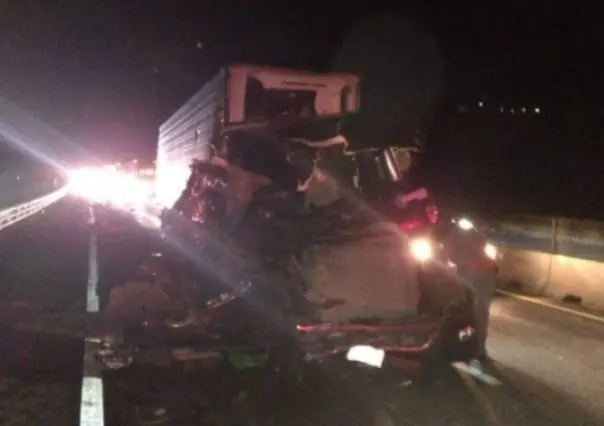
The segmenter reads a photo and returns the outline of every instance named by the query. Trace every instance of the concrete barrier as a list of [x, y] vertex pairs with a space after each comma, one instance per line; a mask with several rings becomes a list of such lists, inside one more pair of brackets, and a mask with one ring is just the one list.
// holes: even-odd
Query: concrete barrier
[[551, 255], [552, 263], [550, 278], [545, 290], [545, 295], [555, 299], [562, 300], [570, 296], [579, 298], [581, 306], [586, 308], [600, 311], [604, 311], [604, 263], [591, 260], [582, 259], [558, 255]]
[[591, 260], [582, 259], [555, 254], [502, 247], [502, 257], [499, 269], [499, 287], [522, 292], [524, 294], [536, 296], [546, 296], [558, 301], [566, 300], [570, 297], [574, 298], [585, 308], [593, 310], [604, 311], [604, 263]]
[[546, 253], [501, 247], [502, 256], [499, 266], [499, 283], [500, 287], [520, 291], [523, 293], [531, 295], [542, 295], [549, 282], [551, 273], [551, 255]]
[[502, 254], [499, 285], [503, 288], [517, 290], [529, 295], [545, 296], [558, 300], [563, 300], [573, 297], [585, 308], [604, 311], [604, 223], [590, 220], [528, 216], [524, 217], [511, 217], [492, 222], [489, 227], [490, 237], [492, 241], [500, 246]]

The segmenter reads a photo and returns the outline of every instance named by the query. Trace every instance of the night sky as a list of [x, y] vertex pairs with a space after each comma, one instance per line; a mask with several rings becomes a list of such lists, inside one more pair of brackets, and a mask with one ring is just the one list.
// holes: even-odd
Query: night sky
[[[72, 0], [7, 0], [0, 2], [0, 94], [105, 159], [152, 158], [158, 125], [203, 84], [220, 66], [234, 61], [323, 70], [331, 69], [347, 33], [357, 23], [376, 12], [397, 15], [421, 25], [441, 52], [443, 68], [444, 85], [425, 123], [432, 158], [424, 163], [446, 165], [447, 159], [462, 158], [469, 167], [482, 159], [488, 164], [505, 157], [508, 162], [491, 181], [501, 185], [505, 167], [516, 177], [516, 183], [508, 185], [512, 192], [531, 171], [535, 161], [543, 162], [539, 179], [529, 190], [550, 194], [560, 193], [559, 185], [566, 185], [562, 192], [575, 195], [578, 189], [590, 186], [588, 198], [600, 193], [604, 180], [599, 172], [603, 149], [602, 121], [604, 32], [597, 2], [551, 2], [504, 1], [500, 6], [486, 6], [487, 2], [390, 2], [391, 6], [384, 2], [282, 1]], [[496, 115], [501, 107], [538, 106], [551, 125], [538, 136], [532, 128], [532, 149], [484, 147], [489, 141], [465, 140], [463, 149], [452, 148], [445, 135], [461, 104], [473, 111], [480, 100]], [[484, 126], [485, 113], [470, 115]], [[527, 144], [520, 135], [512, 144]], [[569, 180], [567, 175], [580, 175]]]

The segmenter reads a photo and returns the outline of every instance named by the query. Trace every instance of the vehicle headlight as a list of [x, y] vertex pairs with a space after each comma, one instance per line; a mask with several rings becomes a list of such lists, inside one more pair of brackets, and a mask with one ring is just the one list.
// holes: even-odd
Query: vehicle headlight
[[485, 245], [483, 250], [485, 255], [489, 258], [493, 260], [496, 260], [498, 256], [498, 251], [497, 247], [492, 244], [489, 243], [485, 244]]
[[433, 247], [432, 243], [429, 239], [425, 238], [419, 238], [411, 240], [410, 245], [410, 251], [412, 255], [416, 260], [421, 261], [427, 261], [433, 257]]
[[466, 231], [474, 229], [474, 225], [473, 223], [470, 219], [466, 218], [460, 218], [457, 222], [458, 227]]

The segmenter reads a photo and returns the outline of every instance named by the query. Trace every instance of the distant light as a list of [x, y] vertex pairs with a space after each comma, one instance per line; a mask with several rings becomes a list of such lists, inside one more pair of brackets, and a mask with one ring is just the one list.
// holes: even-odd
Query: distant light
[[199, 40], [196, 44], [196, 49], [202, 49], [203, 47], [203, 43], [200, 41]]
[[515, 113], [515, 109], [513, 108], [511, 108], [511, 113], [514, 114]]
[[504, 108], [502, 105], [500, 108], [500, 112], [503, 113], [504, 113]]
[[521, 109], [522, 113], [526, 113], [527, 110], [526, 107], [523, 106]]
[[539, 107], [535, 107], [534, 110], [535, 113], [538, 114], [540, 113], [540, 109]]
[[479, 100], [478, 105], [481, 109], [482, 108], [484, 104], [482, 103], [484, 102], [480, 101]]

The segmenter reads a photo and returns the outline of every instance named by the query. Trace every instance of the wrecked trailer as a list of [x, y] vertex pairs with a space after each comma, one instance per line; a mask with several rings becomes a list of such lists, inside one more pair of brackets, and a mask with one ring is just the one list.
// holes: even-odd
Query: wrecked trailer
[[[231, 351], [266, 352], [273, 363], [292, 365], [347, 354], [352, 347], [366, 344], [418, 362], [466, 360], [478, 355], [476, 299], [471, 289], [443, 262], [426, 282], [421, 259], [414, 255], [408, 234], [368, 203], [367, 190], [358, 174], [360, 157], [369, 151], [383, 152], [384, 148], [352, 148], [345, 123], [354, 123], [354, 116], [339, 108], [347, 102], [338, 103], [338, 109], [308, 117], [286, 102], [282, 109], [288, 113], [228, 126], [223, 122], [213, 134], [221, 135], [202, 148], [206, 157], [193, 159], [184, 189], [162, 216], [162, 241], [141, 267], [135, 279], [160, 288], [168, 303], [153, 310], [147, 306], [121, 324], [126, 331], [119, 346], [109, 344], [101, 355], [108, 364], [122, 366], [161, 346], [168, 348], [172, 361], [211, 360]], [[288, 71], [286, 85], [295, 77], [316, 82], [312, 90], [320, 92], [320, 75]], [[281, 71], [267, 69], [261, 75], [277, 81]], [[110, 303], [106, 314], [113, 315], [120, 309]], [[317, 99], [330, 99], [320, 95], [310, 101], [315, 111]], [[334, 81], [356, 81], [337, 77]]]
[[[356, 345], [370, 345], [418, 361], [471, 359], [476, 351], [473, 292], [446, 266], [429, 282], [421, 280], [421, 263], [411, 251], [410, 239], [392, 222], [382, 217], [357, 197], [341, 198], [326, 205], [309, 206], [309, 199], [292, 185], [287, 190], [279, 186], [265, 185], [258, 190], [238, 218], [225, 214], [229, 176], [238, 174], [226, 165], [199, 163], [193, 167], [195, 176], [178, 204], [178, 210], [169, 211], [164, 218], [164, 248], [145, 262], [142, 279], [157, 284], [174, 304], [164, 311], [148, 311], [134, 323], [130, 323], [126, 335], [127, 344], [138, 347], [139, 355], [160, 343], [169, 347], [173, 358], [183, 361], [213, 358], [233, 350], [257, 352], [266, 351], [282, 359], [287, 352], [287, 360], [317, 360], [343, 354]], [[307, 191], [312, 192], [312, 180]]]

